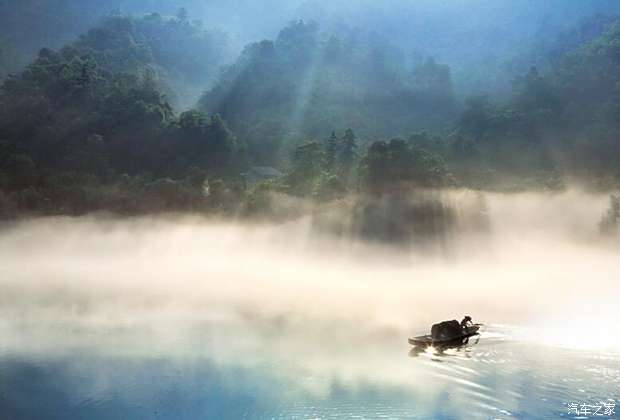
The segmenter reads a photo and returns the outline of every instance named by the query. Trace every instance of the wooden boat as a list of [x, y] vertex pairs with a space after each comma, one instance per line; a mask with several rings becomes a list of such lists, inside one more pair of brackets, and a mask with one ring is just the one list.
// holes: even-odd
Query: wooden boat
[[432, 335], [425, 335], [407, 339], [409, 344], [420, 347], [435, 346], [457, 346], [463, 344], [465, 344], [466, 340], [473, 336], [477, 335], [482, 324], [475, 324], [464, 328], [461, 335], [447, 338], [433, 340]]

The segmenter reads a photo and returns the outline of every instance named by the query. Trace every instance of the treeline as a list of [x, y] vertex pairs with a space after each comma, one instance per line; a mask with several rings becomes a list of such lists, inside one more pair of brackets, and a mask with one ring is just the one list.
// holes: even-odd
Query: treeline
[[309, 141], [295, 148], [291, 156], [288, 168], [284, 175], [268, 184], [272, 189], [295, 196], [316, 198], [322, 200], [341, 198], [350, 193], [381, 194], [411, 191], [415, 189], [427, 189], [447, 187], [455, 184], [442, 158], [415, 145], [415, 135], [408, 141], [396, 138], [389, 141], [375, 141], [367, 147], [361, 147], [353, 129], [347, 129], [340, 136], [335, 132], [322, 141]]
[[200, 108], [209, 113], [219, 113], [240, 136], [247, 139], [249, 151], [263, 164], [277, 164], [290, 154], [292, 145], [301, 137], [318, 138], [326, 133], [346, 127], [354, 127], [363, 138], [387, 138], [424, 129], [435, 130], [451, 125], [458, 114], [458, 106], [452, 83], [450, 68], [435, 62], [432, 58], [425, 59], [413, 66], [405, 58], [404, 53], [379, 36], [373, 36], [363, 31], [342, 31], [335, 34], [321, 32], [317, 24], [300, 21], [292, 23], [281, 32], [275, 41], [264, 41], [248, 45], [234, 64], [227, 68], [217, 84], [200, 100]]
[[490, 97], [477, 97], [467, 101], [454, 136], [454, 142], [462, 150], [454, 163], [456, 173], [489, 171], [496, 173], [512, 173], [516, 175], [525, 175], [537, 172], [547, 172], [551, 178], [563, 175], [608, 188], [616, 186], [620, 177], [620, 118], [620, 56], [618, 52], [620, 41], [620, 21], [616, 20], [602, 35], [566, 54], [546, 71], [540, 71], [535, 67], [515, 81], [514, 94], [509, 102], [497, 104]]
[[80, 37], [78, 41], [71, 45], [78, 53], [93, 58], [103, 70], [113, 73], [127, 73], [136, 74], [147, 71], [153, 74], [168, 100], [176, 107], [189, 107], [194, 105], [198, 98], [197, 93], [207, 88], [218, 74], [220, 66], [229, 59], [230, 50], [228, 36], [222, 32], [205, 30], [199, 23], [191, 22], [188, 14], [184, 9], [180, 9], [175, 17], [166, 17], [156, 13], [146, 15], [140, 18], [133, 18], [121, 15], [108, 17], [98, 26]]
[[[215, 62], [217, 47], [209, 35], [188, 23], [184, 16], [170, 19], [150, 15], [139, 19], [120, 16], [108, 18], [101, 26], [88, 32], [77, 41], [57, 51], [43, 49], [36, 60], [18, 75], [9, 77], [0, 89], [0, 183], [7, 212], [37, 211], [54, 212], [81, 212], [102, 208], [129, 212], [151, 207], [150, 202], [135, 197], [163, 189], [161, 207], [186, 207], [201, 198], [200, 188], [206, 176], [222, 176], [239, 173], [244, 158], [242, 148], [221, 119], [217, 115], [206, 116], [195, 110], [176, 115], [165, 92], [169, 91], [170, 72], [183, 72], [189, 76], [206, 72], [202, 60], [191, 61], [195, 50], [214, 55]], [[168, 178], [179, 180], [176, 193], [172, 194], [173, 185], [155, 181]], [[189, 44], [194, 50], [177, 48]]]
[[[246, 132], [238, 138], [218, 114], [195, 110], [176, 114], [169, 98], [171, 72], [202, 74], [208, 71], [199, 65], [192, 66], [191, 55], [199, 50], [217, 56], [215, 47], [209, 35], [191, 24], [187, 15], [181, 13], [175, 19], [151, 14], [138, 19], [122, 16], [109, 17], [99, 26], [60, 50], [42, 49], [35, 61], [18, 75], [9, 77], [2, 86], [0, 93], [0, 185], [5, 216], [33, 212], [58, 213], [79, 213], [100, 209], [126, 213], [173, 209], [245, 208], [252, 212], [256, 191], [280, 191], [299, 196], [337, 198], [368, 185], [370, 190], [378, 190], [375, 171], [382, 152], [373, 149], [365, 160], [365, 143], [361, 145], [351, 128], [338, 138], [335, 133], [325, 142], [301, 142], [288, 138], [288, 154], [272, 161], [286, 174], [282, 178], [258, 185], [249, 185], [243, 174], [257, 164], [263, 164], [265, 155], [279, 156], [279, 150], [271, 149]], [[429, 60], [415, 72], [418, 93], [435, 89], [447, 102], [452, 102], [448, 69]], [[318, 37], [315, 25], [295, 23], [283, 31], [279, 39], [288, 43], [287, 60], [303, 43], [305, 33]], [[402, 156], [402, 164], [414, 164], [421, 152], [412, 153], [411, 159]], [[299, 58], [303, 62], [309, 52], [302, 49]], [[202, 47], [177, 48], [194, 42]], [[398, 143], [390, 142], [386, 147], [396, 147]]]
[[[395, 197], [407, 191], [451, 186], [501, 189], [534, 188], [561, 189], [569, 176], [605, 187], [615, 186], [620, 178], [620, 119], [620, 53], [620, 22], [608, 23], [605, 32], [539, 70], [534, 67], [516, 81], [511, 99], [500, 103], [489, 97], [473, 97], [461, 103], [453, 92], [450, 68], [429, 58], [408, 67], [398, 50], [380, 38], [371, 39], [362, 34], [324, 33], [313, 23], [294, 22], [282, 31], [277, 39], [249, 45], [235, 63], [216, 76], [218, 64], [225, 51], [225, 39], [192, 23], [185, 11], [172, 18], [153, 14], [142, 17], [112, 16], [74, 42], [58, 50], [44, 49], [24, 71], [7, 79], [0, 89], [0, 213], [7, 218], [29, 213], [77, 214], [97, 210], [131, 213], [165, 210], [268, 212], [275, 194], [329, 201], [351, 196]], [[172, 91], [182, 95], [184, 82], [200, 84], [215, 78], [214, 87], [205, 93], [193, 111], [177, 112]], [[372, 202], [361, 200], [363, 210], [373, 208]], [[431, 205], [429, 211], [445, 214]]]
[[[1, 62], [9, 72], [4, 74], [0, 73], [0, 77], [19, 71], [33, 60], [41, 48], [59, 48], [101, 23], [106, 17], [133, 14], [141, 16], [155, 10], [164, 15], [178, 17], [189, 16], [187, 12], [179, 13], [182, 7], [195, 3], [191, 0], [113, 0], [99, 1], [65, 0], [44, 1], [36, 0], [0, 0], [0, 59], [4, 46], [11, 50], [13, 61]], [[191, 24], [198, 27], [202, 25], [202, 21], [192, 20]]]
[[535, 188], [561, 189], [567, 179], [581, 181], [600, 188], [614, 188], [620, 177], [617, 161], [620, 156], [618, 93], [616, 87], [620, 85], [617, 51], [620, 24], [617, 18], [600, 16], [584, 21], [576, 30], [564, 32], [564, 38], [544, 46], [546, 60], [533, 57], [532, 61], [540, 64], [514, 80], [512, 96], [507, 100], [481, 95], [460, 100], [454, 95], [449, 67], [436, 63], [431, 57], [408, 68], [399, 51], [381, 39], [368, 39], [359, 31], [350, 36], [321, 33], [312, 23], [295, 22], [281, 32], [277, 40], [249, 45], [235, 64], [227, 69], [215, 87], [203, 96], [199, 106], [207, 112], [219, 112], [247, 145], [249, 154], [260, 164], [281, 165], [293, 154], [300, 138], [318, 139], [333, 130], [351, 127], [359, 134], [364, 148], [374, 139], [405, 138], [417, 148], [441, 157], [446, 163], [459, 185], [480, 188], [510, 189]]
[[58, 48], [92, 28], [104, 16], [129, 4], [128, 0], [108, 0], [104, 2], [94, 1], [72, 0], [41, 1], [36, 0], [0, 0], [0, 59], [2, 63], [0, 67], [0, 80], [9, 75], [20, 71], [36, 57], [38, 51], [43, 47]]

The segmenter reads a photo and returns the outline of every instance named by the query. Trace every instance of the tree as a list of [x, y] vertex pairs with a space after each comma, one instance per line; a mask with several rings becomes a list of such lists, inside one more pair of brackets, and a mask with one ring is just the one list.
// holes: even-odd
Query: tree
[[491, 123], [493, 116], [493, 108], [487, 96], [477, 96], [468, 98], [465, 102], [465, 108], [461, 115], [459, 123], [459, 129], [461, 133], [468, 137], [472, 138], [475, 142], [479, 142], [490, 128]]
[[610, 195], [610, 203], [609, 207], [603, 216], [599, 224], [599, 226], [601, 233], [608, 235], [614, 234], [618, 232], [618, 227], [620, 224], [620, 196]]
[[321, 144], [315, 141], [311, 141], [297, 147], [292, 154], [291, 163], [291, 169], [287, 177], [287, 180], [292, 193], [299, 195], [306, 195], [311, 194], [319, 181], [322, 174], [322, 168], [324, 167], [325, 153]]
[[339, 163], [341, 171], [346, 183], [350, 182], [351, 172], [358, 158], [357, 151], [357, 137], [352, 129], [347, 129], [342, 139], [341, 149], [339, 153]]
[[[271, 156], [283, 156], [295, 145], [285, 140], [299, 139], [299, 135], [314, 139], [328, 127], [354, 127], [358, 137], [377, 137], [421, 130], [435, 130], [444, 127], [448, 119], [455, 117], [456, 103], [453, 99], [450, 69], [432, 61], [417, 76], [407, 69], [403, 54], [386, 40], [378, 36], [365, 36], [352, 32], [349, 37], [338, 30], [334, 33], [318, 32], [315, 24], [297, 21], [283, 29], [274, 42], [266, 41], [249, 45], [233, 65], [226, 67], [211, 89], [201, 99], [200, 106], [207, 113], [220, 113], [234, 131], [242, 138], [247, 138], [251, 149], [255, 150], [268, 143], [274, 146], [273, 137], [279, 137], [282, 154], [277, 149]], [[283, 135], [264, 132], [256, 128], [279, 122], [282, 126]], [[356, 167], [356, 160], [350, 148], [345, 167]], [[337, 167], [342, 168], [342, 161], [337, 157]], [[268, 159], [269, 164], [278, 163]]]
[[339, 147], [339, 143], [335, 131], [332, 131], [331, 135], [327, 141], [325, 149], [326, 159], [325, 158], [326, 164], [326, 168], [329, 172], [333, 172], [335, 168], [336, 162], [338, 155]]
[[362, 185], [366, 191], [378, 194], [415, 188], [434, 188], [444, 186], [449, 178], [444, 162], [438, 157], [426, 151], [413, 147], [402, 139], [394, 139], [389, 142], [379, 141], [372, 143], [360, 163], [360, 170]]
[[206, 158], [206, 162], [207, 167], [215, 168], [218, 172], [224, 172], [229, 171], [234, 168], [234, 154], [236, 150], [236, 140], [233, 134], [222, 119], [219, 114], [211, 116], [210, 122], [207, 128], [208, 144]]
[[549, 78], [542, 76], [537, 68], [534, 65], [525, 76], [518, 77], [515, 82], [515, 93], [512, 101], [515, 107], [520, 110], [526, 110], [533, 114], [533, 111], [540, 110], [545, 110], [555, 114], [561, 111], [561, 101], [555, 88]]
[[378, 193], [383, 192], [387, 187], [389, 182], [390, 156], [388, 144], [384, 141], [378, 141], [372, 143], [360, 163], [361, 167], [360, 171], [362, 178], [363, 187], [368, 191]]
[[422, 64], [417, 66], [413, 72], [414, 84], [419, 90], [436, 95], [445, 99], [452, 99], [454, 93], [450, 67], [446, 65], [438, 64], [431, 56]]

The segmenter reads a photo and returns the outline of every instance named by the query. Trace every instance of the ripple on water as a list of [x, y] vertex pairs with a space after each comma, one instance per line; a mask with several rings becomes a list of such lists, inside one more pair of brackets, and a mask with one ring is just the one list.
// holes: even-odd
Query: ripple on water
[[[47, 394], [55, 400], [47, 403], [66, 413], [81, 413], [77, 418], [97, 418], [96, 413], [116, 413], [118, 417], [151, 418], [155, 412], [173, 415], [183, 406], [185, 418], [202, 418], [204, 413], [216, 410], [215, 418], [274, 419], [358, 419], [547, 418], [566, 417], [566, 403], [571, 402], [588, 402], [620, 398], [620, 357], [615, 353], [560, 349], [510, 337], [507, 327], [495, 332], [491, 326], [478, 340], [473, 340], [465, 347], [443, 352], [422, 352], [408, 358], [405, 348], [394, 350], [392, 342], [377, 341], [372, 349], [357, 349], [354, 355], [348, 347], [323, 353], [321, 348], [314, 348], [312, 356], [276, 355], [274, 351], [266, 351], [257, 356], [260, 363], [245, 363], [245, 356], [237, 363], [217, 364], [219, 354], [209, 355], [208, 347], [197, 357], [177, 357], [159, 350], [149, 356], [105, 357], [92, 348], [85, 348], [60, 360], [44, 355], [34, 356], [3, 352], [0, 343], [0, 378], [9, 378], [12, 387], [0, 393], [0, 407], [15, 407], [21, 401]], [[312, 368], [312, 362], [330, 360], [333, 356], [343, 357], [342, 368], [336, 363], [328, 363], [329, 369], [317, 370]], [[32, 412], [19, 418], [38, 418], [37, 403], [21, 407]], [[367, 357], [373, 363], [351, 370]], [[400, 373], [388, 378], [387, 371], [395, 367]], [[358, 358], [348, 365], [347, 356]]]
[[554, 418], [566, 415], [566, 403], [573, 401], [592, 401], [618, 395], [618, 388], [609, 387], [620, 380], [620, 373], [617, 354], [594, 354], [587, 352], [554, 348], [512, 338], [509, 327], [494, 328], [490, 327], [481, 337], [463, 348], [440, 352], [428, 352], [416, 353], [416, 358], [410, 360], [410, 367], [414, 367], [418, 384], [431, 384], [437, 391], [430, 398], [416, 386], [405, 388], [381, 401], [368, 401], [372, 394], [357, 393], [354, 389], [345, 389], [344, 396], [353, 401], [346, 403], [338, 400], [342, 395], [316, 401], [310, 407], [302, 403], [291, 406], [283, 405], [274, 413], [264, 416], [258, 414], [256, 418], [319, 418], [323, 419], [350, 418], [370, 419], [383, 418], [397, 419], [402, 418], [495, 418], [500, 419], [523, 418]]

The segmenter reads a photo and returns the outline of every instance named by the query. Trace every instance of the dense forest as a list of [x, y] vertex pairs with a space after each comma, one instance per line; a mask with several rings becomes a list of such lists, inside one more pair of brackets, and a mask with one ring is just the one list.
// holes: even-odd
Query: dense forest
[[[124, 214], [177, 210], [204, 211], [251, 215], [273, 211], [273, 197], [311, 198], [325, 204], [356, 196], [355, 209], [369, 210], [369, 197], [398, 197], [409, 191], [455, 187], [508, 191], [531, 189], [561, 190], [573, 182], [608, 191], [619, 186], [620, 177], [620, 20], [615, 14], [583, 14], [580, 20], [558, 30], [508, 62], [518, 63], [508, 94], [497, 86], [496, 68], [487, 68], [488, 89], [473, 91], [482, 78], [463, 88], [463, 62], [453, 62], [441, 47], [435, 54], [411, 54], [397, 38], [345, 22], [293, 20], [270, 39], [250, 41], [234, 58], [236, 37], [215, 26], [211, 29], [184, 8], [166, 7], [168, 14], [127, 7], [131, 2], [110, 2], [105, 7], [93, 5], [80, 11], [79, 18], [67, 12], [78, 7], [68, 1], [39, 8], [31, 1], [11, 9], [8, 2], [0, 3], [3, 27], [0, 42], [0, 156], [0, 216], [9, 218], [27, 214], [78, 214], [101, 210]], [[53, 35], [33, 31], [24, 39], [15, 38], [21, 18], [46, 23], [37, 30], [49, 29], [53, 15], [73, 23]], [[21, 62], [36, 49], [40, 50], [28, 65]]]
[[449, 67], [437, 63], [430, 57], [412, 69], [407, 67], [400, 51], [381, 38], [367, 37], [359, 33], [348, 33], [343, 36], [320, 33], [316, 23], [306, 23], [299, 21], [291, 24], [282, 31], [275, 41], [264, 41], [247, 46], [237, 61], [225, 71], [220, 82], [200, 100], [200, 108], [209, 113], [219, 113], [237, 133], [250, 140], [250, 150], [266, 164], [277, 164], [279, 147], [299, 137], [320, 138], [324, 133], [353, 126], [359, 134], [366, 138], [390, 137], [425, 129], [436, 130], [455, 119], [457, 108]]

